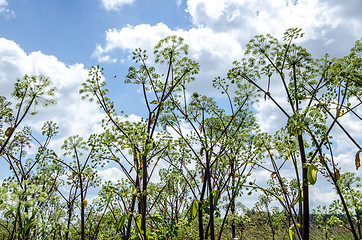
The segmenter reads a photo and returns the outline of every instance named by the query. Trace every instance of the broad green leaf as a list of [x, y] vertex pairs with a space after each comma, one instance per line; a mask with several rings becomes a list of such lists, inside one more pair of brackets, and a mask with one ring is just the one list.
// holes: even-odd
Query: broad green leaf
[[124, 144], [120, 147], [123, 149], [128, 148], [132, 148], [132, 146], [128, 144]]
[[219, 190], [215, 190], [211, 191], [213, 192], [214, 203], [214, 207], [216, 207], [218, 203], [219, 197], [220, 197], [219, 194]]
[[127, 215], [123, 214], [125, 215], [122, 215], [120, 219], [118, 224], [117, 225], [116, 230], [117, 234], [123, 226], [127, 217]]
[[137, 233], [141, 231], [141, 227], [142, 215], [141, 214], [137, 214], [136, 217], [136, 231]]
[[190, 212], [190, 219], [192, 219], [192, 220], [196, 217], [198, 208], [197, 199], [194, 199], [191, 205]]
[[[288, 236], [286, 239], [284, 236], [284, 239], [295, 240], [297, 239], [296, 236], [294, 224], [293, 226], [292, 224], [288, 230], [289, 239]], [[301, 224], [300, 226], [299, 222], [297, 225], [300, 230], [300, 228]]]
[[22, 230], [23, 236], [27, 231], [28, 229], [32, 227], [35, 223], [34, 218], [35, 215], [32, 215], [31, 217], [26, 223]]
[[159, 214], [154, 214], [156, 215], [146, 217], [146, 220], [151, 221], [158, 222], [162, 222], [163, 220], [163, 216]]
[[317, 179], [317, 174], [318, 170], [317, 167], [311, 164], [308, 166], [307, 175], [307, 179], [310, 184], [313, 185], [316, 183]]
[[12, 212], [16, 209], [12, 208], [8, 210], [4, 215], [4, 217], [6, 217], [10, 215], [11, 213], [12, 215]]
[[296, 240], [295, 231], [294, 230], [294, 226], [293, 228], [289, 228], [288, 232], [289, 234], [289, 240]]

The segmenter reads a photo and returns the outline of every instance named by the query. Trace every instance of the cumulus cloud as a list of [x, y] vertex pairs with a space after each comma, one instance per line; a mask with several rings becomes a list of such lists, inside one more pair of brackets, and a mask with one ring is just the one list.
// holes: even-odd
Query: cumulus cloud
[[66, 137], [77, 134], [85, 137], [92, 133], [101, 131], [99, 123], [103, 116], [96, 104], [81, 100], [79, 93], [80, 85], [88, 78], [88, 70], [81, 64], [66, 65], [53, 56], [46, 55], [39, 51], [29, 53], [25, 53], [15, 42], [2, 38], [0, 40], [0, 94], [9, 97], [12, 90], [13, 85], [17, 78], [22, 78], [24, 74], [33, 75], [43, 75], [48, 77], [52, 80], [52, 84], [57, 88], [55, 98], [57, 105], [44, 108], [38, 105], [36, 109], [39, 113], [34, 116], [29, 116], [24, 124], [32, 127], [35, 131], [39, 131], [43, 122], [50, 120], [57, 122], [60, 128], [60, 135]]
[[151, 50], [156, 43], [162, 38], [168, 35], [172, 34], [172, 30], [168, 28], [168, 26], [160, 22], [158, 25], [152, 26], [148, 24], [142, 24], [135, 26], [128, 25], [118, 30], [114, 28], [106, 31], [106, 41], [105, 46], [99, 45], [96, 48], [93, 54], [100, 62], [104, 57], [111, 58], [109, 54], [114, 54], [114, 51], [119, 50], [130, 52], [139, 47], [147, 50]]
[[101, 178], [102, 182], [103, 183], [109, 181], [110, 181], [113, 183], [118, 183], [116, 182], [123, 178], [126, 179], [124, 172], [119, 169], [115, 167], [111, 167], [103, 170], [97, 170], [98, 176]]
[[300, 40], [315, 56], [322, 57], [327, 50], [331, 56], [343, 56], [356, 39], [360, 38], [362, 17], [358, 10], [362, 8], [362, 2], [358, 0], [353, 0], [349, 2], [348, 6], [342, 2], [321, 0], [316, 1], [310, 0], [302, 0], [298, 1], [290, 0], [270, 0], [266, 1], [260, 0], [253, 1], [227, 0], [188, 0], [186, 10], [190, 15], [190, 19], [195, 26], [201, 26], [209, 28], [216, 32], [225, 32], [232, 35], [244, 46], [252, 37], [256, 35], [269, 33], [279, 38], [287, 28], [294, 27], [302, 28], [306, 35]]
[[120, 9], [123, 5], [127, 4], [131, 4], [136, 0], [101, 0], [101, 3], [102, 5], [107, 11], [116, 10], [116, 11]]
[[[198, 75], [198, 80], [190, 86], [193, 91], [197, 91], [203, 94], [213, 91], [212, 86], [212, 80], [219, 75], [225, 75], [227, 71], [232, 65], [232, 61], [239, 58], [242, 53], [242, 48], [239, 42], [234, 39], [232, 35], [223, 32], [215, 33], [211, 29], [202, 27], [198, 28], [192, 28], [188, 30], [179, 29], [175, 30], [170, 29], [165, 23], [159, 23], [155, 25], [143, 24], [135, 26], [127, 26], [120, 29], [110, 29], [106, 31], [106, 41], [104, 45], [98, 45], [93, 54], [101, 63], [105, 59], [118, 59], [115, 55], [119, 55], [119, 51], [129, 53], [138, 48], [146, 49], [149, 53], [153, 51], [153, 47], [157, 44], [159, 40], [169, 35], [176, 35], [184, 38], [186, 44], [190, 46], [189, 53], [190, 57], [200, 63], [202, 74]], [[121, 61], [129, 63], [131, 62], [120, 59]]]
[[[352, 13], [353, 18], [349, 14], [350, 20], [353, 24], [354, 32], [362, 28], [356, 24], [356, 18], [361, 18], [357, 12], [351, 10], [340, 10], [345, 8], [340, 1], [318, 1], [308, 0], [294, 1], [288, 0], [264, 1], [260, 0], [254, 1], [226, 0], [187, 0], [187, 11], [190, 15], [194, 25], [204, 25], [209, 27], [216, 31], [221, 31], [240, 30], [240, 39], [251, 38], [250, 34], [263, 34], [270, 33], [280, 37], [286, 28], [295, 27], [302, 27], [308, 34], [305, 38], [320, 38], [340, 24], [345, 24], [345, 17], [347, 13]], [[353, 1], [355, 6], [361, 4], [357, 1]]]
[[[345, 114], [338, 120], [345, 129], [349, 134], [351, 138], [352, 138], [360, 145], [362, 141], [362, 121], [355, 114], [349, 113]], [[354, 153], [358, 150], [357, 147], [339, 126], [335, 126], [331, 133], [335, 136], [338, 136], [333, 139], [337, 144], [337, 150], [340, 154], [340, 152], [350, 152]], [[348, 101], [354, 106], [358, 103], [357, 99], [352, 98]], [[360, 117], [362, 113], [362, 108], [356, 108], [355, 113]]]
[[331, 184], [328, 188], [327, 184], [324, 188], [319, 187], [315, 186], [310, 186], [309, 193], [310, 191], [310, 195], [311, 207], [314, 208], [315, 208], [320, 205], [330, 205], [334, 200], [339, 199], [337, 194], [335, 191], [331, 191], [332, 189]]
[[[133, 26], [129, 25], [119, 29], [114, 28], [106, 31], [105, 43], [98, 45], [93, 54], [100, 62], [121, 62], [130, 63], [124, 59], [119, 59], [119, 53], [130, 52], [139, 47], [151, 51], [153, 46], [163, 37], [174, 34], [184, 37], [186, 42], [190, 45], [190, 56], [201, 64], [201, 73], [198, 77], [198, 81], [192, 84], [192, 88], [203, 93], [214, 93], [210, 82], [217, 76], [224, 76], [231, 65], [232, 61], [241, 59], [244, 45], [255, 35], [270, 33], [280, 39], [286, 29], [292, 27], [301, 27], [306, 34], [302, 40], [311, 50], [313, 55], [321, 56], [331, 48], [332, 56], [344, 54], [351, 46], [342, 43], [348, 41], [352, 43], [351, 38], [357, 39], [362, 29], [361, 24], [355, 24], [362, 20], [361, 16], [351, 8], [346, 9], [337, 1], [330, 2], [321, 0], [317, 1], [309, 0], [294, 1], [288, 0], [267, 1], [213, 0], [186, 0], [186, 10], [193, 25], [190, 29], [170, 29], [165, 23], [159, 23], [155, 25], [143, 24]], [[355, 0], [353, 5], [360, 6], [359, 2]]]
[[[357, 173], [355, 165], [355, 155], [357, 151], [353, 151], [355, 152], [347, 152], [340, 154], [334, 156], [334, 161], [337, 165], [337, 167], [341, 167], [341, 173], [350, 172], [355, 172]], [[327, 155], [327, 159], [331, 159], [330, 155]]]

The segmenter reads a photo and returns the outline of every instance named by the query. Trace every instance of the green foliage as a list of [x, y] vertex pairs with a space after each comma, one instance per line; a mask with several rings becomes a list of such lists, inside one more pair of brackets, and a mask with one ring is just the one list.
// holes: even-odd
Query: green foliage
[[[342, 173], [338, 181], [338, 185], [344, 197], [345, 203], [349, 211], [353, 214], [352, 217], [354, 223], [357, 227], [359, 237], [362, 237], [362, 203], [360, 200], [362, 197], [362, 192], [360, 191], [361, 187], [361, 178], [354, 175], [357, 174], [348, 172], [343, 174]], [[346, 212], [340, 200], [334, 200], [330, 207], [331, 212], [345, 213]]]
[[[339, 59], [333, 58], [313, 59], [306, 49], [293, 42], [303, 36], [301, 29], [293, 28], [286, 31], [282, 42], [271, 35], [257, 36], [246, 45], [245, 58], [235, 62], [226, 77], [215, 77], [213, 87], [219, 90], [228, 104], [223, 106], [214, 98], [196, 93], [190, 94], [187, 87], [199, 71], [200, 65], [188, 57], [188, 46], [181, 37], [171, 36], [164, 38], [156, 45], [152, 57], [143, 49], [135, 49], [132, 55], [135, 65], [129, 68], [124, 82], [139, 85], [144, 99], [145, 115], [138, 121], [132, 121], [121, 111], [117, 111], [109, 96], [102, 68], [98, 66], [90, 68], [88, 79], [82, 84], [81, 98], [96, 102], [105, 114], [102, 124], [103, 132], [85, 139], [77, 135], [66, 138], [61, 148], [62, 157], [49, 147], [51, 141], [58, 133], [58, 125], [50, 121], [45, 122], [41, 130], [41, 137], [36, 138], [29, 127], [18, 127], [28, 114], [36, 114], [35, 107], [41, 103], [45, 106], [54, 103], [54, 90], [49, 79], [43, 76], [26, 76], [17, 80], [10, 100], [0, 95], [0, 155], [9, 165], [12, 175], [2, 181], [0, 189], [0, 236], [10, 239], [227, 239], [238, 237], [245, 239], [297, 239], [308, 233], [304, 230], [321, 231], [324, 239], [334, 239], [337, 227], [349, 228], [351, 236], [361, 238], [362, 209], [359, 177], [342, 171], [334, 161], [333, 130], [338, 125], [357, 148], [355, 167], [359, 168], [360, 147], [343, 126], [341, 119], [346, 113], [360, 118], [356, 110], [361, 103], [362, 39], [356, 42], [349, 55]], [[316, 184], [318, 172], [329, 179], [340, 197], [328, 208], [318, 208], [314, 214], [319, 230], [315, 230], [303, 216], [309, 216], [309, 212], [302, 212], [309, 206], [307, 190], [309, 185]], [[286, 118], [286, 124], [272, 134], [262, 133], [256, 121], [254, 107], [262, 101], [271, 101]], [[107, 163], [119, 168], [124, 176], [119, 176], [118, 182], [100, 182], [97, 171]], [[269, 171], [270, 179], [264, 187], [249, 179], [257, 166]], [[259, 189], [261, 193], [252, 210], [241, 206], [243, 192], [251, 194]], [[288, 166], [293, 168], [295, 176], [288, 178], [282, 175], [282, 167]], [[278, 80], [285, 95], [283, 100], [273, 92]], [[89, 191], [99, 189], [98, 196], [90, 200]], [[283, 206], [281, 210], [273, 205], [275, 199]], [[160, 179], [155, 182], [153, 178], [157, 173]], [[325, 218], [332, 211], [339, 213]]]
[[314, 212], [315, 219], [318, 225], [318, 228], [321, 229], [324, 236], [324, 239], [327, 240], [335, 239], [335, 237], [331, 232], [332, 228], [338, 225], [343, 226], [343, 222], [338, 218], [338, 215], [333, 214], [329, 214], [330, 216], [327, 214], [331, 212], [330, 210], [332, 209], [327, 210], [326, 206], [318, 206], [316, 210]]

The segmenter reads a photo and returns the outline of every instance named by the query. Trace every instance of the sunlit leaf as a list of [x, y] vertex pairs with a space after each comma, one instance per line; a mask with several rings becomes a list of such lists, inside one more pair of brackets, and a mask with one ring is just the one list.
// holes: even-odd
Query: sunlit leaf
[[36, 215], [32, 215], [32, 216], [26, 223], [22, 230], [22, 233], [25, 234], [28, 230], [30, 228], [35, 224], [34, 217]]
[[299, 189], [297, 197], [292, 204], [293, 207], [296, 205], [303, 196], [303, 194], [302, 189]]
[[197, 199], [194, 199], [191, 205], [190, 212], [190, 219], [192, 219], [192, 220], [196, 217], [198, 208]]
[[151, 126], [153, 124], [155, 119], [155, 115], [153, 115], [151, 119], [150, 124]]
[[160, 102], [156, 100], [154, 100], [149, 103], [151, 104], [158, 104]]
[[316, 183], [317, 179], [317, 174], [318, 170], [317, 167], [311, 164], [308, 166], [307, 173], [307, 179], [310, 184], [313, 185]]
[[141, 224], [142, 216], [141, 214], [137, 214], [136, 217], [136, 232], [140, 232], [141, 228]]
[[123, 214], [125, 215], [122, 215], [119, 221], [119, 222], [116, 227], [116, 232], [120, 232], [120, 231], [124, 224], [127, 217], [127, 215]]

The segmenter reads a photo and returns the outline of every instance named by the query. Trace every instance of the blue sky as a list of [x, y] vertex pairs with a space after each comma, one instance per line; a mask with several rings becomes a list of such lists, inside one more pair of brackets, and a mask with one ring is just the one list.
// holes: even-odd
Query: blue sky
[[59, 0], [51, 1], [37, 0], [33, 1], [23, 0], [17, 0], [15, 1], [8, 1], [8, 6], [15, 15], [14, 17], [2, 17], [1, 36], [16, 41], [26, 52], [36, 51], [41, 50], [44, 54], [51, 55], [55, 55], [59, 60], [69, 64], [80, 62], [90, 65], [97, 64], [96, 60], [91, 58], [92, 53], [96, 45], [104, 42], [105, 31], [111, 28], [121, 28], [128, 24], [133, 25], [144, 23], [154, 24], [167, 21], [169, 26], [173, 28], [183, 28], [190, 24], [181, 7], [177, 7], [174, 1], [137, 1], [133, 4], [126, 4], [118, 11], [107, 11], [99, 1], [79, 0], [75, 1], [71, 0]]
[[[5, 0], [0, 0], [0, 95], [7, 96], [16, 78], [28, 74], [43, 74], [50, 77], [58, 89], [56, 97], [58, 102], [57, 106], [43, 110], [34, 118], [30, 117], [26, 123], [36, 131], [40, 129], [41, 123], [49, 119], [59, 123], [61, 136], [53, 142], [54, 146], [59, 147], [66, 136], [77, 134], [84, 136], [100, 131], [99, 121], [105, 116], [94, 104], [81, 101], [78, 92], [80, 85], [87, 77], [87, 72], [90, 67], [98, 64], [103, 67], [106, 79], [111, 91], [111, 96], [119, 108], [129, 114], [136, 120], [142, 113], [142, 101], [136, 87], [122, 84], [128, 68], [132, 63], [129, 59], [130, 53], [138, 46], [151, 52], [154, 45], [163, 37], [175, 34], [183, 37], [190, 46], [190, 56], [201, 64], [201, 71], [196, 82], [190, 86], [190, 92], [197, 91], [218, 98], [218, 94], [211, 86], [211, 80], [217, 76], [223, 76], [232, 65], [232, 61], [242, 59], [245, 44], [255, 35], [269, 33], [280, 38], [285, 30], [290, 27], [301, 27], [306, 35], [299, 43], [306, 47], [315, 57], [320, 57], [327, 52], [332, 56], [340, 57], [346, 55], [356, 40], [362, 37], [362, 1], [358, 0], [341, 1], [335, 0], [257, 0], [251, 1], [235, 0]], [[255, 106], [258, 121], [265, 131], [273, 132], [283, 124], [278, 111], [270, 103], [266, 102]], [[346, 139], [341, 136], [339, 143], [339, 153], [336, 157], [352, 171], [355, 150], [348, 145]], [[361, 142], [362, 124], [351, 119], [346, 119], [354, 136]], [[101, 173], [103, 177], [117, 176], [117, 170], [112, 168]], [[330, 196], [316, 193], [317, 202], [329, 201]], [[320, 189], [314, 190], [333, 195], [330, 189]], [[266, 179], [270, 176], [261, 172], [257, 175], [261, 179]]]

